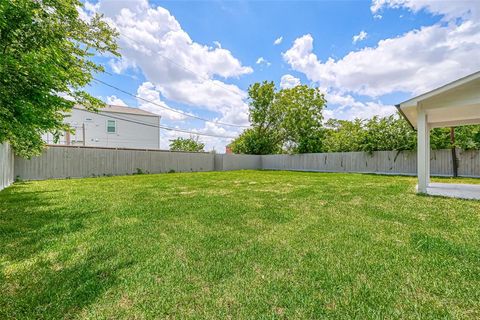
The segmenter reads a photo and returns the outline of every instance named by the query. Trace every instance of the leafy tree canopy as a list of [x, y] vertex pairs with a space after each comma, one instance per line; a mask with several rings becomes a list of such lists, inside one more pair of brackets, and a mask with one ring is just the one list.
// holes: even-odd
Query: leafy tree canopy
[[317, 88], [313, 88], [303, 85], [288, 89], [276, 90], [274, 82], [255, 83], [249, 87], [249, 108], [252, 127], [246, 130], [229, 145], [234, 153], [259, 154], [268, 154], [286, 152], [298, 153], [315, 152], [321, 151], [323, 134], [322, 127], [323, 116], [322, 112], [326, 102], [323, 95]]
[[[416, 132], [410, 126], [404, 118], [397, 114], [382, 118], [377, 116], [367, 120], [356, 119], [352, 121], [331, 119], [327, 121], [326, 125], [324, 145], [324, 152], [338, 152], [361, 151], [367, 152], [393, 150], [412, 150], [416, 149], [417, 139]], [[455, 128], [455, 144], [451, 144], [450, 133], [450, 128], [438, 128], [431, 130], [431, 149], [448, 149], [454, 146], [465, 150], [472, 149], [480, 149], [480, 125], [474, 126], [464, 126]]]
[[194, 137], [186, 138], [179, 137], [170, 141], [170, 150], [173, 151], [197, 152], [204, 152], [204, 150], [205, 144], [199, 141], [199, 140], [198, 136]]
[[69, 112], [75, 104], [81, 104], [91, 110], [95, 110], [104, 104], [87, 93], [81, 88], [91, 82], [93, 73], [103, 72], [103, 67], [90, 59], [93, 55], [106, 53], [118, 55], [116, 41], [117, 33], [103, 20], [101, 15], [96, 15], [86, 20], [80, 19], [79, 10], [84, 4], [78, 0], [9, 0], [0, 2], [0, 143], [9, 141], [18, 155], [28, 157], [40, 153], [44, 145], [40, 135], [49, 131], [59, 136], [62, 131], [72, 130], [63, 121], [65, 114]]
[[[370, 119], [357, 119], [350, 121], [346, 120], [330, 119], [323, 124], [322, 112], [325, 104], [324, 97], [318, 90], [303, 86], [276, 91], [273, 82], [266, 82], [253, 84], [249, 89], [250, 105], [250, 116], [252, 127], [246, 130], [229, 145], [234, 153], [259, 154], [272, 154], [288, 152], [295, 153], [320, 152], [346, 152], [359, 151], [368, 152], [392, 150], [415, 150], [417, 142], [417, 134], [400, 114], [383, 117], [376, 116]], [[465, 150], [472, 149], [480, 149], [480, 125], [455, 127], [455, 143], [451, 144], [450, 128], [436, 128], [431, 131], [431, 149], [447, 149], [455, 146]]]

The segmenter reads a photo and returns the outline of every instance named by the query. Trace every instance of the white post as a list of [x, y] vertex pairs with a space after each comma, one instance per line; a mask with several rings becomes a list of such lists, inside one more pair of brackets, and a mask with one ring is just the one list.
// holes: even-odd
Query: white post
[[428, 122], [428, 116], [426, 116], [426, 183], [427, 187], [429, 186], [430, 182], [430, 167], [431, 160], [430, 152], [431, 154], [430, 137], [430, 126]]
[[425, 111], [418, 105], [417, 132], [417, 155], [418, 189], [418, 193], [426, 193], [430, 178], [430, 131]]

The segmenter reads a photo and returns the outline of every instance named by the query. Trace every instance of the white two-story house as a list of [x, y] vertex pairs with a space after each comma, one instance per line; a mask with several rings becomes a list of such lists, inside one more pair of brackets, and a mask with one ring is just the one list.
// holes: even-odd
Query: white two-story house
[[[75, 129], [75, 133], [65, 133], [57, 143], [63, 145], [88, 146], [122, 148], [160, 149], [160, 116], [144, 110], [136, 108], [109, 105], [105, 108], [101, 109], [97, 112], [88, 111], [82, 106], [77, 105], [72, 110], [71, 114], [65, 118], [65, 122]], [[47, 144], [54, 144], [53, 134], [48, 134], [43, 136]]]

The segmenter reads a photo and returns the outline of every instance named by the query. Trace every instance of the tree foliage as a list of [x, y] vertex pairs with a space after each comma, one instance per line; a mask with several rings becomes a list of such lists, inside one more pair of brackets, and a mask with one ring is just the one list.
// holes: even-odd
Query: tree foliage
[[266, 81], [262, 83], [256, 83], [250, 86], [248, 90], [249, 98], [249, 104], [250, 120], [252, 124], [252, 128], [247, 129], [236, 139], [229, 145], [234, 153], [256, 154], [265, 154], [278, 153], [281, 149], [281, 143], [283, 138], [282, 134], [281, 125], [282, 112], [279, 107], [275, 102], [276, 89], [274, 83]]
[[322, 112], [326, 102], [323, 95], [317, 88], [310, 88], [305, 85], [299, 86], [289, 89], [276, 90], [274, 82], [255, 83], [249, 87], [249, 108], [252, 127], [246, 130], [229, 145], [234, 153], [259, 154], [268, 154], [286, 152], [300, 153], [313, 152], [320, 152], [322, 145], [322, 123], [323, 119]]
[[66, 113], [70, 111], [75, 104], [81, 104], [91, 110], [95, 110], [104, 104], [100, 101], [81, 89], [90, 82], [94, 73], [103, 71], [103, 67], [91, 60], [92, 55], [106, 53], [117, 55], [116, 33], [98, 14], [85, 20], [80, 18], [79, 9], [84, 4], [78, 0], [45, 0], [41, 1], [23, 0], [0, 1], [0, 143], [7, 141], [11, 143], [16, 153], [28, 157], [40, 153], [44, 145], [40, 135], [47, 132], [52, 132], [57, 136], [63, 131], [71, 130], [63, 121]]
[[469, 150], [473, 149], [480, 150], [480, 125], [471, 125], [465, 126], [455, 128], [455, 145], [460, 148], [464, 150]]
[[355, 119], [354, 121], [330, 119], [326, 122], [325, 138], [323, 145], [323, 152], [338, 152], [361, 151], [365, 138], [364, 121], [360, 119]]
[[[324, 152], [338, 152], [361, 151], [367, 152], [393, 150], [412, 150], [416, 149], [417, 139], [416, 131], [413, 130], [405, 119], [398, 114], [382, 118], [377, 116], [367, 120], [356, 119], [352, 121], [331, 119], [327, 121], [326, 125], [324, 147]], [[464, 126], [455, 128], [456, 136], [456, 141], [453, 146], [450, 140], [450, 128], [438, 128], [431, 130], [430, 136], [432, 149], [447, 149], [454, 146], [465, 150], [472, 149], [480, 149], [480, 125], [474, 126]]]
[[311, 88], [305, 85], [300, 85], [289, 89], [283, 89], [279, 91], [276, 97], [276, 103], [279, 105], [279, 109], [283, 111], [281, 125], [284, 135], [284, 147], [289, 151], [293, 153], [308, 153], [321, 152], [322, 148], [323, 134], [323, 116], [322, 112], [326, 102], [323, 94], [321, 94], [318, 88]]
[[[376, 116], [370, 119], [357, 119], [350, 121], [346, 120], [330, 119], [324, 124], [322, 113], [326, 103], [323, 95], [317, 90], [304, 85], [277, 91], [273, 82], [254, 83], [249, 89], [249, 108], [252, 127], [246, 130], [229, 145], [234, 153], [259, 154], [326, 152], [346, 152], [359, 151], [368, 152], [394, 150], [400, 151], [416, 149], [417, 139], [416, 131], [412, 129], [409, 123], [399, 114], [383, 117]], [[431, 130], [431, 149], [444, 149], [458, 147], [465, 150], [472, 149], [480, 149], [480, 125], [455, 127], [455, 144], [451, 144], [450, 133], [450, 128], [438, 128]]]
[[173, 151], [198, 152], [204, 152], [204, 150], [205, 144], [199, 141], [199, 137], [197, 136], [195, 137], [185, 138], [179, 137], [170, 141], [170, 150]]

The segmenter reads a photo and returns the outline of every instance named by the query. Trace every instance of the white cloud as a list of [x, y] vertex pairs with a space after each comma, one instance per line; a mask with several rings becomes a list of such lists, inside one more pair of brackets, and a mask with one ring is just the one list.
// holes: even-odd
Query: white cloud
[[124, 57], [121, 59], [110, 59], [108, 63], [114, 72], [115, 73], [120, 74], [124, 72], [126, 70], [130, 68], [135, 68], [136, 66], [135, 62], [128, 59], [129, 58]]
[[383, 18], [383, 16], [379, 14], [375, 14], [373, 17], [375, 18], [373, 19], [378, 19], [379, 20]]
[[325, 119], [332, 118], [348, 120], [352, 120], [356, 118], [370, 118], [376, 115], [383, 117], [396, 113], [396, 108], [391, 105], [385, 105], [379, 101], [373, 101], [361, 102], [356, 100], [350, 95], [332, 91], [324, 90], [326, 94], [327, 105], [330, 106], [332, 104], [338, 106], [334, 109], [326, 109]]
[[106, 101], [106, 103], [110, 105], [123, 106], [127, 106], [127, 105], [123, 100], [119, 98], [114, 95], [110, 95], [112, 96], [107, 96]]
[[[186, 138], [198, 136], [199, 140], [200, 141], [205, 144], [205, 151], [210, 151], [214, 149], [219, 153], [225, 153], [225, 146], [231, 142], [232, 138], [222, 138], [200, 135], [202, 134], [219, 135], [221, 136], [234, 137], [240, 134], [241, 130], [237, 129], [226, 129], [213, 123], [205, 123], [204, 127], [198, 129], [194, 129], [190, 130], [194, 133], [187, 133], [165, 130], [161, 130], [161, 149], [169, 149], [170, 140], [180, 137]], [[175, 128], [177, 129], [180, 127], [176, 126]]]
[[283, 89], [292, 88], [301, 84], [300, 79], [293, 76], [289, 74], [286, 74], [281, 77], [280, 86]]
[[[290, 49], [283, 53], [283, 58], [293, 70], [304, 73], [309, 80], [321, 86], [326, 95], [328, 104], [339, 107], [325, 110], [326, 117], [351, 118], [377, 114], [386, 115], [394, 112], [394, 108], [372, 99], [395, 92], [407, 92], [413, 95], [421, 93], [476, 71], [480, 69], [480, 31], [479, 6], [471, 2], [421, 1], [398, 0], [398, 1], [379, 0], [372, 3], [372, 11], [375, 15], [383, 8], [406, 8], [414, 12], [424, 9], [433, 14], [442, 15], [442, 21], [436, 24], [407, 32], [394, 38], [381, 40], [374, 46], [351, 52], [339, 59], [330, 58], [322, 62], [313, 51], [313, 37], [309, 34], [297, 38]], [[352, 94], [363, 95], [371, 98], [361, 102], [353, 98]]]
[[267, 60], [262, 57], [259, 57], [256, 62], [256, 64], [263, 65], [267, 66], [267, 67], [271, 65], [271, 63]]
[[[244, 100], [246, 94], [236, 86], [214, 78], [235, 78], [254, 72], [252, 68], [244, 65], [228, 50], [221, 47], [220, 43], [214, 41], [214, 48], [193, 41], [170, 12], [162, 7], [150, 4], [147, 0], [115, 1], [100, 0], [97, 4], [88, 6], [89, 12], [96, 11], [103, 13], [110, 24], [114, 26], [120, 32], [119, 43], [122, 59], [111, 60], [110, 64], [114, 72], [121, 73], [130, 68], [135, 67], [142, 71], [147, 80], [154, 86], [153, 90], [167, 99], [220, 113], [221, 119], [228, 116], [231, 120], [238, 124], [248, 122], [248, 118], [243, 117], [246, 106]], [[231, 116], [236, 110], [239, 114], [238, 118]]]
[[[221, 113], [222, 117], [219, 121], [241, 125], [248, 125], [248, 116], [245, 116], [248, 107], [244, 100], [247, 96], [245, 92], [241, 90], [236, 86], [227, 84], [217, 80], [210, 80], [199, 82], [186, 80], [181, 82], [177, 82], [178, 86], [169, 88], [168, 93], [168, 99], [179, 101], [192, 106], [202, 106], [208, 110]], [[162, 87], [156, 86], [156, 87], [163, 95]]]
[[464, 21], [460, 25], [450, 24], [437, 24], [408, 32], [398, 37], [379, 41], [375, 47], [368, 47], [357, 51], [353, 51], [337, 61], [331, 58], [324, 62], [320, 61], [313, 52], [313, 37], [308, 34], [295, 40], [293, 46], [283, 54], [283, 58], [293, 69], [304, 73], [309, 80], [320, 83], [324, 86], [374, 97], [398, 91], [410, 92], [414, 94], [423, 92], [480, 69], [480, 38], [480, 23], [472, 21]]
[[[139, 104], [139, 108], [159, 115], [164, 119], [173, 120], [185, 120], [186, 116], [176, 112], [166, 109], [170, 107], [166, 103], [161, 100], [160, 93], [151, 82], [145, 82], [139, 86], [137, 90], [137, 96], [142, 99], [137, 99]], [[146, 102], [150, 100], [152, 102]]]
[[[230, 129], [226, 129], [214, 123], [206, 123], [204, 127], [198, 130], [199, 134], [200, 133], [225, 136], [234, 137], [239, 135], [243, 131], [237, 128]], [[218, 138], [206, 136], [200, 136], [200, 140], [205, 143], [205, 150], [208, 151], [215, 149], [219, 153], [225, 153], [225, 146], [229, 144], [232, 139], [228, 138]]]
[[278, 37], [280, 38], [274, 39], [276, 40], [272, 43], [275, 45], [277, 45], [281, 44], [283, 40], [283, 36]]
[[358, 35], [354, 35], [352, 38], [352, 41], [354, 44], [365, 39], [366, 39], [367, 35], [368, 35], [367, 32], [366, 32], [362, 30]]
[[451, 1], [439, 0], [435, 1], [429, 0], [372, 0], [371, 10], [374, 14], [379, 12], [382, 8], [405, 8], [415, 13], [424, 10], [436, 15], [442, 15], [447, 20], [459, 18], [468, 19], [478, 19], [480, 16], [480, 6], [477, 1], [471, 0], [463, 0]]

